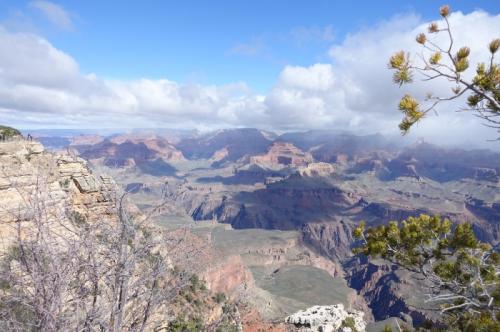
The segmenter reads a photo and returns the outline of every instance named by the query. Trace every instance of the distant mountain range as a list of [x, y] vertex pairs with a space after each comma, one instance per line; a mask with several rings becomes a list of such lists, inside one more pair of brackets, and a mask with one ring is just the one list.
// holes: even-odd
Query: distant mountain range
[[[284, 229], [300, 229], [304, 223], [333, 219], [366, 220], [376, 223], [425, 212], [441, 214], [475, 223], [480, 237], [497, 244], [499, 240], [500, 200], [500, 153], [484, 150], [449, 149], [422, 142], [407, 146], [379, 134], [364, 136], [315, 131], [279, 135], [251, 128], [220, 130], [204, 134], [177, 131], [121, 133], [109, 136], [89, 135], [39, 137], [48, 146], [70, 148], [95, 165], [113, 168], [133, 169], [140, 173], [155, 176], [181, 178], [208, 186], [212, 184], [258, 185], [251, 190], [236, 190], [225, 195], [224, 201], [217, 202], [215, 192], [211, 197], [214, 205], [210, 208], [205, 204], [202, 209], [190, 200], [198, 201], [196, 190], [183, 195], [181, 205], [194, 205], [187, 209], [195, 219], [217, 218], [238, 228], [254, 227]], [[214, 176], [189, 168], [189, 164], [198, 165], [202, 160]], [[325, 172], [325, 164], [332, 169]], [[182, 170], [187, 165], [188, 171]]]

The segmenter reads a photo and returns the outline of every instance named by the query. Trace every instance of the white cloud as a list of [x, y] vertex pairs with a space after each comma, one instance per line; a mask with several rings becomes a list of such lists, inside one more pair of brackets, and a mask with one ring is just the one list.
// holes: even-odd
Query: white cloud
[[[383, 132], [395, 131], [395, 127], [386, 127], [386, 124], [401, 118], [401, 114], [396, 111], [397, 103], [403, 94], [409, 93], [423, 100], [428, 92], [441, 96], [450, 95], [452, 84], [446, 80], [438, 80], [430, 82], [422, 82], [422, 76], [415, 75], [413, 84], [399, 88], [391, 82], [392, 72], [387, 69], [388, 58], [396, 51], [403, 49], [415, 54], [423, 52], [421, 46], [415, 42], [416, 35], [421, 32], [426, 32], [429, 22], [422, 22], [416, 17], [411, 15], [400, 17], [348, 36], [342, 43], [331, 48], [330, 52], [339, 84], [334, 88], [345, 91], [344, 108], [359, 115], [374, 128]], [[469, 114], [455, 112], [459, 106], [454, 102], [438, 107], [439, 116], [432, 114], [415, 128], [412, 128], [412, 136], [432, 137], [447, 142], [462, 140], [482, 141], [496, 137], [494, 130], [485, 130], [478, 119]], [[491, 15], [485, 12], [478, 11], [465, 15], [459, 12], [453, 13], [449, 19], [454, 37], [454, 50], [466, 45], [471, 48], [470, 62], [475, 63], [488, 60], [490, 55], [487, 46], [492, 39], [499, 37], [500, 25], [500, 15]], [[447, 45], [446, 34], [439, 34], [435, 36], [427, 36], [437, 43]], [[476, 67], [472, 67], [465, 73], [465, 77], [471, 77]], [[443, 26], [444, 22], [440, 21], [438, 25]]]
[[[182, 84], [167, 79], [153, 80], [147, 78], [129, 81], [104, 79], [94, 74], [82, 73], [75, 59], [54, 47], [46, 40], [34, 34], [14, 33], [0, 27], [0, 83], [0, 119], [10, 124], [27, 126], [114, 127], [195, 127], [212, 128], [234, 126], [251, 126], [269, 129], [294, 129], [331, 128], [354, 131], [359, 134], [379, 132], [398, 134], [397, 124], [402, 116], [395, 110], [399, 99], [406, 91], [421, 97], [430, 89], [437, 93], [448, 93], [450, 82], [435, 82], [425, 85], [417, 80], [415, 84], [400, 89], [392, 83], [391, 73], [387, 68], [388, 57], [398, 49], [420, 50], [414, 40], [416, 34], [426, 30], [428, 22], [423, 22], [416, 16], [407, 14], [350, 35], [330, 48], [331, 63], [319, 63], [308, 66], [285, 66], [268, 95], [257, 95], [244, 83], [215, 86], [192, 84]], [[439, 116], [432, 115], [411, 132], [412, 137], [430, 137], [445, 143], [469, 140], [481, 143], [495, 135], [494, 130], [485, 130], [478, 120], [469, 114], [456, 114], [451, 104], [440, 110]], [[500, 30], [500, 17], [481, 12], [474, 12], [469, 14], [454, 13], [450, 18], [454, 31], [457, 48], [466, 44], [472, 48], [471, 62], [488, 58], [487, 44]]]
[[309, 67], [296, 67], [288, 66], [283, 69], [275, 86], [268, 95], [264, 101], [267, 108], [267, 113], [271, 123], [279, 128], [292, 129], [317, 128], [319, 124], [331, 124], [335, 116], [329, 108], [337, 95], [333, 88], [335, 81], [332, 65], [328, 64], [315, 64]]
[[61, 6], [52, 2], [43, 0], [36, 0], [29, 3], [29, 5], [37, 10], [48, 19], [48, 20], [61, 29], [70, 30], [73, 28], [73, 23], [70, 14]]
[[166, 79], [156, 80], [144, 79], [129, 81], [111, 80], [103, 79], [94, 74], [82, 74], [75, 60], [68, 55], [56, 49], [46, 40], [36, 35], [24, 33], [12, 33], [0, 27], [0, 45], [6, 46], [0, 48], [0, 119], [13, 119], [15, 123], [38, 125], [43, 122], [48, 126], [58, 125], [65, 126], [73, 126], [124, 127], [194, 125], [230, 126], [239, 125], [246, 115], [240, 116], [236, 113], [248, 112], [250, 108], [262, 106], [244, 83], [238, 83], [222, 86], [205, 86], [193, 84], [183, 85]]
[[81, 79], [78, 66], [75, 60], [68, 55], [53, 47], [49, 42], [42, 38], [32, 34], [20, 33], [12, 33], [8, 31], [0, 26], [0, 60], [1, 80], [29, 86], [40, 86], [64, 89], [71, 87], [76, 88], [75, 84]]
[[313, 90], [324, 91], [329, 89], [333, 86], [334, 80], [334, 76], [332, 66], [329, 64], [316, 64], [309, 67], [290, 66], [286, 66], [281, 73], [279, 78], [278, 85], [283, 85], [287, 87], [315, 91]]

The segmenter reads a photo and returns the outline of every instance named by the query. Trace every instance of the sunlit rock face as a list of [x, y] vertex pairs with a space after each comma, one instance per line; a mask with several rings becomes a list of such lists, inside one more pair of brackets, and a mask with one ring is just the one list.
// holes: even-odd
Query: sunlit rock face
[[313, 331], [330, 332], [339, 331], [346, 332], [357, 331], [361, 332], [366, 330], [366, 324], [363, 319], [364, 313], [356, 310], [346, 310], [343, 304], [335, 304], [337, 305], [323, 306], [314, 306], [305, 310], [302, 310], [289, 316], [285, 319], [286, 323], [292, 324], [296, 327], [305, 332]]
[[335, 166], [329, 163], [320, 162], [318, 163], [311, 163], [304, 167], [298, 170], [298, 175], [305, 177], [325, 176], [329, 176], [335, 173]]
[[90, 171], [83, 159], [69, 154], [57, 154], [45, 151], [43, 145], [35, 141], [15, 140], [0, 143], [0, 218], [2, 222], [0, 231], [3, 236], [2, 244], [7, 245], [9, 241], [9, 234], [15, 231], [14, 223], [18, 221], [23, 222], [30, 219], [34, 211], [43, 203], [43, 208], [50, 220], [66, 220], [68, 214], [77, 213], [89, 221], [98, 220], [111, 220], [115, 218], [114, 192], [115, 184], [111, 179], [105, 176], [97, 176]]
[[292, 144], [287, 142], [275, 142], [268, 149], [267, 153], [260, 155], [250, 157], [250, 162], [263, 165], [277, 166], [275, 165], [296, 166], [305, 166], [314, 161], [310, 153], [304, 152]]

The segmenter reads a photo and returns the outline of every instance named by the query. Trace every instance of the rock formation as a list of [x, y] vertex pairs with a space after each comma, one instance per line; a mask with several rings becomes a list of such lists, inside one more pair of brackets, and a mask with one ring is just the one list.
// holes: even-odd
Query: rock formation
[[298, 170], [298, 174], [303, 177], [327, 176], [329, 176], [335, 173], [335, 168], [333, 164], [322, 162], [318, 162], [320, 163], [311, 163], [304, 167]]
[[[135, 311], [149, 319], [143, 330], [154, 330], [170, 324], [173, 314], [179, 317], [188, 315], [201, 320], [201, 324], [210, 324], [219, 322], [225, 314], [223, 308], [227, 303], [225, 299], [216, 301], [214, 292], [203, 287], [197, 276], [209, 263], [202, 247], [207, 245], [200, 238], [185, 231], [168, 232], [151, 223], [147, 216], [143, 215], [129, 202], [122, 203], [121, 196], [117, 197], [114, 181], [105, 176], [97, 176], [90, 171], [83, 159], [72, 155], [47, 152], [40, 143], [19, 139], [0, 143], [0, 256], [5, 259], [7, 250], [17, 250], [19, 243], [28, 243], [24, 248], [34, 248], [34, 256], [43, 260], [44, 269], [31, 273], [37, 261], [19, 264], [15, 255], [2, 272], [2, 283], [9, 282], [2, 293], [2, 303], [14, 303], [11, 299], [18, 295], [5, 289], [29, 289], [26, 302], [31, 310], [31, 298], [44, 296], [39, 309], [45, 313], [45, 306], [54, 308], [51, 315], [58, 325], [64, 318], [64, 328], [74, 329], [81, 317], [74, 313], [73, 299], [82, 296], [86, 308], [90, 308], [92, 302], [98, 308], [101, 322], [114, 314], [113, 300], [119, 297], [108, 278], [115, 275], [126, 275], [131, 286], [129, 295], [125, 294], [126, 303], [123, 307], [128, 317], [136, 317]], [[251, 272], [241, 273], [241, 257], [217, 266], [218, 270], [208, 271], [207, 278], [213, 288], [223, 291], [236, 287], [246, 278], [251, 280]], [[88, 286], [86, 275], [91, 275], [100, 293], [93, 296], [77, 291]], [[134, 223], [134, 231], [125, 233], [120, 231], [129, 223]], [[124, 321], [122, 330], [131, 330], [135, 321]], [[5, 330], [4, 310], [0, 322], [0, 330]], [[123, 250], [123, 240], [135, 250]], [[48, 294], [39, 295], [41, 291], [37, 287], [46, 287]], [[160, 289], [154, 288], [155, 281], [165, 286]], [[28, 323], [33, 324], [34, 317], [41, 317], [33, 314]], [[30, 278], [20, 277], [28, 270]], [[149, 288], [151, 294], [141, 298]], [[118, 263], [122, 259], [133, 264]], [[53, 327], [41, 330], [61, 330]], [[151, 304], [151, 311], [143, 309]], [[230, 282], [224, 282], [230, 273]], [[151, 266], [159, 266], [158, 270], [153, 270]], [[167, 266], [175, 266], [175, 272]], [[191, 276], [187, 285], [186, 276]], [[237, 324], [230, 319], [229, 324]], [[101, 329], [110, 330], [101, 325]], [[32, 257], [26, 254], [21, 257]]]
[[315, 306], [298, 312], [289, 316], [285, 319], [286, 323], [292, 324], [296, 327], [305, 332], [313, 331], [324, 332], [333, 332], [337, 331], [346, 332], [364, 332], [366, 328], [366, 324], [363, 319], [364, 313], [356, 310], [346, 310], [343, 304], [335, 304], [337, 305], [323, 306]]
[[0, 143], [0, 218], [2, 222], [2, 236], [3, 245], [8, 245], [8, 234], [14, 230], [12, 226], [14, 222], [27, 220], [33, 212], [32, 206], [41, 199], [49, 215], [53, 215], [54, 219], [65, 218], [65, 214], [77, 213], [90, 221], [97, 219], [114, 219], [115, 208], [114, 203], [114, 182], [106, 176], [96, 176], [86, 167], [86, 163], [83, 159], [66, 154], [54, 154], [44, 151], [44, 147], [40, 143], [22, 140], [13, 141]]
[[410, 324], [410, 325], [419, 326], [427, 320], [436, 320], [437, 311], [427, 310], [424, 301], [424, 296], [422, 292], [415, 292], [416, 289], [424, 289], [425, 285], [423, 281], [413, 276], [409, 272], [381, 259], [372, 260], [368, 261], [364, 255], [362, 258], [356, 257], [346, 260], [344, 265], [345, 277], [350, 287], [358, 291], [358, 294], [363, 297], [373, 313], [375, 320], [382, 320], [392, 317], [398, 317]]
[[[355, 137], [318, 132], [284, 134], [278, 139], [264, 135], [258, 130], [234, 129], [188, 138], [173, 145], [189, 159], [208, 159], [193, 162], [193, 168], [175, 174], [181, 178], [169, 177], [171, 202], [196, 220], [210, 220], [230, 224], [236, 229], [259, 228], [300, 231], [301, 244], [306, 244], [310, 252], [326, 257], [324, 261], [295, 256], [295, 263], [319, 266], [334, 275], [344, 275], [349, 284], [368, 303], [377, 321], [401, 313], [418, 325], [426, 319], [426, 314], [412, 308], [408, 297], [416, 287], [408, 282], [386, 262], [369, 263], [357, 261], [353, 266], [349, 265], [353, 241], [351, 228], [364, 219], [370, 226], [423, 213], [447, 216], [454, 222], [472, 222], [477, 237], [498, 247], [500, 234], [500, 207], [498, 203], [500, 164], [500, 154], [485, 150], [468, 151], [444, 149], [423, 143], [405, 148], [397, 147], [381, 136]], [[141, 163], [142, 153], [153, 149], [152, 145], [138, 147], [126, 144], [127, 136], [113, 140], [113, 144], [125, 144], [124, 151], [135, 158], [123, 160], [123, 165], [137, 166], [136, 159]], [[267, 252], [245, 260], [259, 260], [259, 264], [286, 264], [280, 251], [287, 248], [258, 248]], [[128, 189], [153, 196], [157, 191], [154, 177], [135, 179], [131, 176]], [[212, 279], [206, 279], [218, 289], [224, 288], [222, 270], [232, 275], [240, 263], [231, 258], [227, 266], [221, 265], [213, 269]], [[82, 180], [76, 187], [80, 190], [93, 185]], [[116, 146], [102, 146], [113, 154]], [[119, 165], [120, 157], [108, 161]], [[343, 263], [346, 271], [341, 271], [339, 262]], [[230, 284], [239, 282], [235, 275]], [[325, 264], [328, 259], [333, 261], [332, 266]], [[165, 182], [163, 176], [157, 187]]]
[[250, 158], [250, 162], [258, 164], [275, 166], [279, 165], [286, 166], [305, 166], [313, 161], [312, 156], [308, 153], [304, 152], [296, 147], [292, 144], [287, 142], [281, 142], [279, 141], [272, 144], [268, 149], [267, 153], [262, 155], [252, 156]]
[[350, 225], [343, 221], [328, 221], [330, 222], [316, 223], [305, 223], [301, 231], [303, 242], [315, 249], [318, 253], [327, 257], [335, 261], [343, 260], [345, 257], [349, 257], [351, 254], [351, 247], [354, 240], [352, 234], [352, 229]]

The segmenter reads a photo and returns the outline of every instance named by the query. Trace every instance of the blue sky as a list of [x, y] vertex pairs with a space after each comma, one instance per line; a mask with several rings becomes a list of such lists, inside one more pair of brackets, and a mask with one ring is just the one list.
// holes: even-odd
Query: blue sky
[[[424, 50], [414, 39], [434, 21], [443, 26], [438, 10], [441, 3], [434, 1], [277, 1], [188, 1], [150, 1], [2, 0], [0, 4], [0, 123], [25, 128], [138, 128], [155, 127], [209, 130], [230, 127], [254, 127], [278, 131], [320, 129], [349, 131], [359, 134], [381, 133], [399, 136], [398, 124], [403, 116], [396, 108], [402, 95], [409, 93], [422, 100], [429, 92], [446, 98], [450, 92], [450, 82], [438, 80], [426, 83], [416, 76], [413, 85], [396, 87], [386, 63], [394, 52], [404, 49], [415, 54]], [[455, 40], [454, 47], [469, 46], [471, 64], [489, 59], [488, 44], [495, 38], [500, 38], [500, 1], [450, 1], [452, 12], [449, 18]], [[448, 103], [415, 127], [409, 135], [411, 139], [424, 138], [457, 144], [472, 141], [483, 143], [495, 135], [469, 114], [456, 112], [458, 104]], [[428, 37], [439, 43], [448, 43], [445, 33]], [[469, 79], [475, 70], [472, 66], [462, 76]], [[453, 130], [443, 130], [443, 124], [452, 126]]]
[[[279, 73], [285, 65], [305, 66], [326, 60], [329, 47], [333, 44], [342, 41], [346, 35], [390, 19], [398, 15], [414, 13], [426, 20], [434, 18], [440, 2], [430, 1], [287, 1], [280, 0], [202, 1], [122, 1], [56, 1], [69, 13], [72, 22], [70, 27], [62, 28], [53, 24], [39, 13], [29, 1], [1, 0], [0, 5], [0, 20], [9, 23], [12, 29], [29, 29], [45, 37], [56, 47], [69, 54], [77, 60], [83, 72], [91, 72], [110, 79], [167, 78], [180, 82], [197, 82], [203, 84], [225, 84], [244, 80], [255, 92], [264, 93], [270, 89]], [[490, 12], [498, 12], [500, 1], [450, 1], [451, 6], [465, 12], [480, 8]]]

